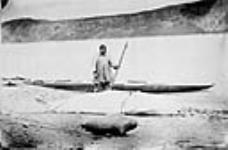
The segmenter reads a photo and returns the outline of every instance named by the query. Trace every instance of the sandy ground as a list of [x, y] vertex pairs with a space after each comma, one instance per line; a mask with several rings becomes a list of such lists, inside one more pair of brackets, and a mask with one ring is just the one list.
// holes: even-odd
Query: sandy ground
[[[138, 150], [150, 149], [155, 150], [212, 150], [216, 149], [223, 150], [228, 149], [228, 119], [226, 107], [227, 103], [224, 96], [218, 96], [213, 92], [217, 88], [202, 92], [179, 94], [140, 95], [142, 94], [137, 92], [135, 97], [144, 97], [142, 100], [136, 99], [125, 102], [124, 108], [124, 112], [136, 111], [141, 111], [140, 107], [150, 112], [150, 115], [144, 116], [127, 116], [138, 121], [138, 127], [134, 130], [129, 132], [127, 136], [122, 137], [104, 136], [97, 136], [83, 130], [80, 126], [83, 122], [89, 119], [99, 117], [103, 117], [102, 115], [88, 114], [78, 114], [77, 111], [59, 111], [60, 108], [66, 108], [66, 106], [73, 108], [79, 108], [75, 105], [80, 101], [74, 97], [84, 97], [80, 93], [29, 86], [21, 84], [15, 87], [9, 87], [1, 86], [0, 92], [1, 98], [0, 104], [1, 108], [0, 122], [1, 132], [1, 144], [16, 148], [13, 149], [65, 149], [83, 149], [88, 150], [92, 149], [111, 150], [133, 149]], [[94, 99], [91, 107], [87, 107], [87, 111], [90, 110], [94, 113], [94, 108], [99, 108], [100, 112], [111, 113], [119, 113], [118, 109], [114, 107], [111, 109], [110, 105], [116, 101], [107, 100], [106, 104], [103, 100]], [[57, 109], [49, 110], [58, 103], [63, 104]], [[103, 99], [109, 97], [111, 92], [102, 94]], [[113, 93], [117, 95], [125, 96], [129, 94]], [[152, 97], [151, 102], [147, 101], [148, 97]], [[103, 104], [103, 107], [97, 106]], [[89, 105], [88, 101], [84, 101]], [[119, 99], [115, 103], [119, 103]]]

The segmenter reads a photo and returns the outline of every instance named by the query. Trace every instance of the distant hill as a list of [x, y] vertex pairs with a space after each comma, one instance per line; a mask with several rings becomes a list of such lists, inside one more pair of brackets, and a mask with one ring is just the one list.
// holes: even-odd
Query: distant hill
[[12, 20], [2, 23], [2, 42], [6, 43], [9, 42], [29, 42], [48, 41], [71, 40], [82, 40], [91, 39], [112, 38], [135, 37], [145, 36], [166, 35], [177, 35], [203, 33], [209, 33], [228, 32], [228, 17], [227, 13], [228, 9], [228, 5], [227, 0], [202, 0], [202, 1], [174, 6], [170, 6], [156, 10], [139, 12], [138, 13], [112, 16], [104, 16], [71, 20], [47, 21], [49, 20], [37, 20], [30, 18], [23, 18]]

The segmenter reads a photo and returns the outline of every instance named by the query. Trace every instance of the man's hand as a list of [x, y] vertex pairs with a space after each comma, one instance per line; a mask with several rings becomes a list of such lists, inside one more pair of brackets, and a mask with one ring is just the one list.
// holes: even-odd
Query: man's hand
[[121, 67], [119, 66], [113, 66], [114, 69], [117, 70]]

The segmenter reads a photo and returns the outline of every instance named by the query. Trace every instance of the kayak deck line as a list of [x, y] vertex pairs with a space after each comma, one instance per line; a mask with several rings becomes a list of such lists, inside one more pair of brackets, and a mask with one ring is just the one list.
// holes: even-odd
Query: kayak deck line
[[[174, 85], [154, 84], [139, 84], [141, 85], [135, 84], [116, 84], [112, 85], [112, 90], [115, 91], [126, 91], [133, 92], [138, 91], [148, 93], [168, 93], [187, 92], [193, 92], [205, 90], [213, 87], [215, 85], [213, 84], [204, 84], [184, 85]], [[93, 92], [94, 90], [94, 85], [91, 83], [44, 83], [40, 85], [37, 86], [39, 86], [56, 89], [72, 91], [87, 92]]]

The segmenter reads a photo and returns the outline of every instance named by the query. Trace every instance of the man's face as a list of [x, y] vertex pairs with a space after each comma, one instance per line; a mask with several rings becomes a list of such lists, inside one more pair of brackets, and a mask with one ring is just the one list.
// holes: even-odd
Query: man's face
[[101, 55], [105, 56], [107, 51], [106, 48], [101, 48], [100, 51], [100, 55]]

